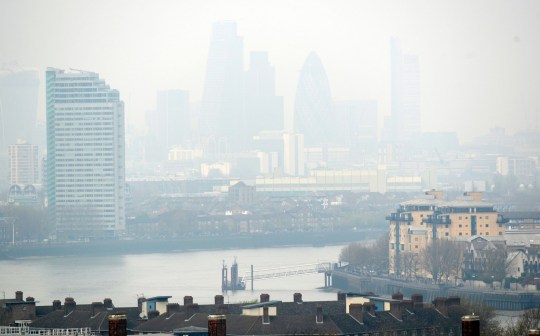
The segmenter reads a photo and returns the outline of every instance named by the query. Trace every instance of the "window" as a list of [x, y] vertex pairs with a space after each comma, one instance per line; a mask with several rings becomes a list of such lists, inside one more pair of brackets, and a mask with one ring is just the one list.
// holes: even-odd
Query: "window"
[[489, 232], [486, 232], [485, 234], [486, 236], [489, 235]]
[[394, 249], [395, 248], [395, 244], [393, 243], [391, 243], [390, 246], [391, 249]]
[[459, 228], [463, 227], [462, 226], [462, 224], [459, 224]]
[[447, 232], [446, 231], [445, 236], [448, 236], [450, 234]]
[[415, 249], [418, 249], [418, 245], [415, 245]]
[[462, 220], [462, 216], [459, 216], [458, 219], [461, 220]]
[[488, 226], [489, 228], [489, 224], [485, 224], [486, 229]]
[[462, 236], [462, 234], [463, 233], [459, 232], [459, 236]]
[[502, 236], [502, 232], [499, 232], [499, 235]]

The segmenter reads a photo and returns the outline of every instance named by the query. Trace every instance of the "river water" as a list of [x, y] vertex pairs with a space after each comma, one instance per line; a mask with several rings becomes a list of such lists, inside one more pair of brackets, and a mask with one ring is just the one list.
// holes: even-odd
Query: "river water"
[[11, 260], [0, 260], [0, 294], [8, 298], [14, 298], [16, 290], [24, 291], [24, 297], [31, 296], [35, 298], [39, 305], [50, 305], [54, 299], [64, 300], [67, 296], [73, 297], [78, 304], [86, 304], [109, 297], [116, 306], [136, 306], [138, 296], [143, 295], [147, 297], [166, 295], [173, 296], [169, 301], [183, 303], [183, 297], [187, 295], [193, 296], [195, 303], [204, 304], [212, 303], [216, 294], [224, 294], [225, 302], [235, 303], [258, 299], [261, 293], [268, 293], [271, 300], [292, 301], [294, 292], [301, 292], [305, 301], [326, 300], [333, 300], [336, 296], [335, 292], [324, 290], [324, 275], [316, 273], [290, 277], [261, 280], [255, 280], [253, 292], [248, 282], [246, 291], [221, 292], [221, 271], [223, 260], [229, 267], [229, 272], [235, 257], [239, 265], [239, 274], [243, 275], [250, 271], [250, 265], [254, 265], [255, 270], [330, 261], [336, 262], [343, 245], [318, 247], [289, 247], [211, 251], [198, 251], [129, 255], [93, 256], [36, 257]]

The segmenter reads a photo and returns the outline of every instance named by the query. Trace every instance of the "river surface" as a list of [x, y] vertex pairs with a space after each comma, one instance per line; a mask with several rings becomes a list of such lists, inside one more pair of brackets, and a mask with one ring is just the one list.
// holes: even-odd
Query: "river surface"
[[324, 290], [324, 275], [318, 273], [289, 277], [261, 280], [255, 280], [253, 292], [248, 282], [246, 291], [221, 292], [221, 271], [223, 260], [229, 267], [229, 272], [235, 257], [239, 265], [239, 272], [241, 276], [249, 272], [251, 264], [257, 270], [329, 261], [337, 262], [342, 245], [318, 247], [290, 247], [212, 251], [197, 251], [128, 255], [91, 256], [33, 257], [10, 260], [0, 260], [0, 295], [13, 299], [17, 290], [23, 291], [24, 297], [31, 296], [41, 305], [51, 305], [53, 300], [58, 299], [63, 302], [65, 297], [73, 297], [78, 304], [87, 304], [107, 298], [111, 298], [116, 307], [137, 306], [137, 297], [144, 294], [145, 297], [168, 295], [173, 297], [168, 301], [183, 304], [183, 297], [187, 295], [193, 296], [195, 303], [204, 304], [213, 303], [215, 294], [224, 294], [225, 302], [235, 303], [258, 299], [261, 293], [268, 293], [271, 300], [292, 301], [294, 292], [301, 292], [305, 301], [326, 300], [334, 300], [336, 296], [335, 292]]

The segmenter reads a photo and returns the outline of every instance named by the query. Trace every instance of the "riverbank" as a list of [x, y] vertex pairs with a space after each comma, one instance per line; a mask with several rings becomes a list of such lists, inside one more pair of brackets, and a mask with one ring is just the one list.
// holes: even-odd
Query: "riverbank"
[[179, 251], [208, 250], [245, 249], [290, 246], [317, 246], [346, 244], [352, 242], [373, 239], [379, 236], [381, 232], [377, 230], [365, 230], [363, 231], [312, 232], [297, 232], [220, 236], [189, 237], [178, 239], [132, 240], [109, 240], [82, 242], [66, 242], [60, 243], [54, 242], [30, 243], [0, 246], [0, 259], [12, 259], [37, 256], [95, 255], [115, 255], [161, 253]]

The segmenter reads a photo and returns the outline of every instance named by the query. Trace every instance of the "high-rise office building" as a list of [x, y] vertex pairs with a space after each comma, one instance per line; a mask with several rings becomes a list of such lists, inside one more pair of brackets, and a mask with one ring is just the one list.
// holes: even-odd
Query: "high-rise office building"
[[245, 133], [246, 142], [252, 143], [253, 137], [260, 132], [266, 130], [283, 130], [284, 124], [283, 97], [279, 97], [275, 95], [275, 70], [268, 60], [268, 53], [264, 51], [250, 52], [250, 67], [246, 73], [245, 82], [245, 114], [246, 118]]
[[237, 35], [236, 22], [230, 21], [221, 21], [213, 24], [212, 33], [207, 62], [206, 72], [199, 122], [199, 131], [202, 136], [209, 138], [221, 138], [227, 141], [231, 149], [235, 150], [243, 146], [241, 132], [236, 131], [245, 123], [244, 109], [242, 105], [243, 73], [243, 38]]
[[399, 39], [391, 38], [391, 105], [392, 127], [392, 142], [397, 145], [410, 142], [421, 133], [420, 92], [420, 70], [418, 56], [406, 54], [402, 53], [401, 47]]
[[335, 131], [333, 127], [332, 101], [329, 83], [325, 70], [319, 57], [315, 52], [311, 52], [308, 56], [301, 70], [296, 92], [294, 118], [294, 126], [295, 132], [303, 134], [306, 146], [316, 146], [334, 141]]
[[18, 139], [24, 139], [33, 144], [39, 144], [43, 143], [44, 139], [39, 139], [36, 124], [37, 109], [39, 80], [37, 71], [26, 71], [0, 70], [0, 154], [5, 154], [9, 145], [16, 143]]
[[190, 136], [190, 126], [191, 124], [189, 106], [189, 95], [188, 91], [180, 90], [164, 90], [157, 92], [157, 103], [156, 110], [147, 112], [147, 119], [148, 131], [147, 138], [146, 155], [145, 159], [155, 161], [162, 161], [167, 159], [168, 152], [172, 147], [177, 146], [186, 145]]
[[46, 70], [47, 130], [47, 177], [49, 217], [56, 227], [57, 238], [64, 239], [113, 236], [125, 228], [125, 153], [124, 104], [120, 99], [119, 92], [110, 88], [104, 80], [100, 79], [98, 73], [74, 70], [67, 71], [51, 68]]
[[39, 176], [38, 161], [38, 146], [30, 144], [23, 140], [19, 140], [16, 144], [8, 145], [9, 171], [9, 179], [11, 185], [17, 184], [20, 185], [30, 185], [37, 184]]

